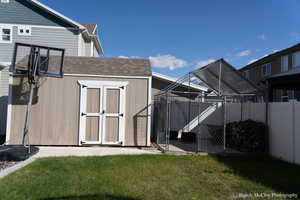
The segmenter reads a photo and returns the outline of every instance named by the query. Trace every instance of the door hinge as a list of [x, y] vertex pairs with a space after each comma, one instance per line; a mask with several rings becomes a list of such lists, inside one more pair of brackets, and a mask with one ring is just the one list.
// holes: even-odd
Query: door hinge
[[87, 143], [84, 141], [79, 142], [82, 144], [83, 144]]
[[81, 113], [81, 116], [86, 116], [88, 114], [85, 113]]
[[123, 86], [121, 86], [120, 89], [125, 89], [125, 87]]
[[124, 117], [124, 114], [123, 113], [118, 115], [121, 117]]
[[89, 86], [83, 85], [82, 84], [82, 88], [87, 88]]

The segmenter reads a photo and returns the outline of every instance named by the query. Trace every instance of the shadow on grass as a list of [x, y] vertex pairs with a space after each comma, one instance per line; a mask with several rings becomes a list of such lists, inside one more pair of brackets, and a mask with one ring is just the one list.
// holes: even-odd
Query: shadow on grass
[[107, 195], [90, 195], [68, 196], [59, 197], [43, 198], [39, 200], [140, 200], [138, 199], [129, 197], [117, 196], [113, 195], [109, 195], [105, 194]]
[[295, 193], [300, 195], [300, 166], [292, 164], [275, 159], [271, 158], [267, 156], [248, 156], [240, 157], [242, 156], [230, 157], [223, 157], [215, 157], [216, 160], [224, 164], [232, 170], [234, 174], [244, 177], [253, 182], [258, 183], [265, 186], [273, 189], [279, 192], [287, 194]]

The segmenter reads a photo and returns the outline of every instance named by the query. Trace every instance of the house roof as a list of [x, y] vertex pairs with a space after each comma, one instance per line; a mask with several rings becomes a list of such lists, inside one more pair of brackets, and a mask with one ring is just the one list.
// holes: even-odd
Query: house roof
[[60, 13], [43, 4], [36, 0], [26, 0], [29, 2], [40, 8], [49, 13], [75, 26], [81, 29], [85, 29], [85, 27], [77, 22], [76, 22]]
[[[102, 58], [92, 57], [86, 57], [66, 56], [64, 60], [64, 66], [63, 71], [67, 74], [81, 74], [104, 75], [127, 76], [151, 76], [151, 70], [150, 61], [147, 59], [138, 59], [116, 58], [106, 58], [100, 57]], [[58, 59], [61, 57], [52, 57]]]
[[81, 25], [83, 25], [87, 30], [90, 35], [96, 34], [95, 33], [95, 31], [97, 27], [97, 24], [85, 23], [81, 23]]
[[[155, 72], [152, 72], [152, 76], [155, 78], [156, 78], [167, 81], [173, 83], [175, 83], [177, 80], [177, 78], [172, 77], [165, 75]], [[200, 85], [193, 84], [193, 83], [190, 84], [186, 83], [181, 84], [187, 87], [190, 87], [197, 90], [204, 91], [208, 91], [208, 88]]]
[[274, 53], [266, 56], [254, 62], [249, 64], [244, 67], [243, 67], [238, 70], [245, 70], [251, 68], [251, 67], [264, 64], [275, 58], [275, 57], [282, 56], [289, 53], [289, 52], [293, 51], [300, 50], [300, 43], [297, 44], [290, 47]]
[[[69, 23], [74, 26], [79, 28], [82, 32], [82, 33], [85, 37], [89, 38], [94, 41], [95, 46], [99, 54], [103, 54], [103, 49], [100, 42], [98, 35], [97, 35], [93, 32], [97, 26], [97, 25], [95, 26], [95, 24], [81, 24], [75, 21], [52, 9], [36, 0], [26, 0], [29, 2], [47, 12]], [[91, 33], [90, 31], [93, 27], [94, 25], [94, 29]]]

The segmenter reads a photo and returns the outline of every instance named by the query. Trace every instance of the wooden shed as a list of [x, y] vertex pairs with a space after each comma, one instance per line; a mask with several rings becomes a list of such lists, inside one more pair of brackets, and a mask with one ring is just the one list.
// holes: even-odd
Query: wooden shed
[[[30, 144], [35, 145], [70, 145], [74, 146], [89, 145], [108, 145], [131, 146], [150, 146], [150, 137], [151, 111], [150, 107], [151, 101], [151, 71], [150, 62], [145, 59], [98, 58], [84, 57], [65, 57], [64, 66], [64, 78], [41, 78], [38, 86], [35, 90], [35, 96], [32, 111], [32, 118], [29, 137]], [[27, 102], [28, 102], [28, 85], [26, 76], [15, 75], [11, 75], [10, 80], [10, 84], [9, 99], [6, 142], [10, 145], [15, 145], [22, 144], [23, 132]]]

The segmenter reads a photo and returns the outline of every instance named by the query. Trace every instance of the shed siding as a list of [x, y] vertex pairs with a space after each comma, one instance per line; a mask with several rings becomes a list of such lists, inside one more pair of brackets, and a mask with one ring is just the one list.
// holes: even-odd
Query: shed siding
[[[38, 102], [33, 105], [32, 112], [32, 122], [30, 130], [30, 138], [31, 144], [38, 145], [78, 145], [79, 127], [79, 109], [80, 97], [79, 99], [80, 89], [78, 80], [116, 81], [129, 81], [126, 93], [126, 111], [125, 146], [147, 146], [147, 116], [148, 94], [148, 79], [105, 78], [75, 77], [66, 76], [62, 79], [46, 78], [38, 91]], [[14, 77], [13, 93], [11, 135], [10, 144], [20, 144], [21, 142], [26, 107], [24, 99], [26, 84], [26, 78]]]
[[59, 28], [46, 28], [32, 27], [32, 32], [31, 36], [22, 36], [18, 35], [18, 27], [13, 25], [13, 34], [12, 39], [13, 43], [0, 43], [0, 62], [11, 62], [14, 47], [14, 43], [17, 42], [33, 44], [53, 47], [62, 48], [66, 49], [66, 55], [73, 56], [78, 56], [78, 37], [79, 31], [71, 29]]
[[26, 1], [22, 0], [10, 0], [10, 2], [8, 3], [0, 3], [0, 23], [17, 24], [35, 25], [50, 26], [54, 26], [71, 27], [73, 26], [60, 19], [46, 12]]

